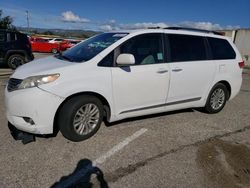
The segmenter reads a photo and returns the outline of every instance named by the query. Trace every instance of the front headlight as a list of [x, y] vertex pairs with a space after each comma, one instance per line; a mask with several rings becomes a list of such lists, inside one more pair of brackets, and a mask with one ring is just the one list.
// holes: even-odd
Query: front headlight
[[54, 81], [61, 75], [59, 74], [50, 74], [52, 75], [47, 75], [33, 76], [26, 78], [22, 81], [18, 87], [18, 89], [22, 89], [36, 87], [40, 85], [49, 83]]

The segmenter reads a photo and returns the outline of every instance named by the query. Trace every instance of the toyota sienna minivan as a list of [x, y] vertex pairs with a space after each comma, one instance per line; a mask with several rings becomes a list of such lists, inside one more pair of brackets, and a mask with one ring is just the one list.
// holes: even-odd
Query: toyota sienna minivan
[[82, 141], [94, 135], [98, 130], [103, 120], [110, 122], [132, 117], [181, 109], [202, 107], [207, 113], [216, 113], [222, 110], [228, 100], [233, 99], [240, 90], [242, 79], [242, 69], [244, 65], [240, 54], [231, 40], [215, 32], [183, 28], [162, 28], [127, 31], [117, 31], [100, 34], [82, 42], [62, 53], [45, 58], [36, 60], [17, 69], [8, 81], [5, 92], [5, 100], [8, 122], [19, 130], [35, 134], [51, 134], [54, 130], [59, 129], [64, 137], [72, 141]]

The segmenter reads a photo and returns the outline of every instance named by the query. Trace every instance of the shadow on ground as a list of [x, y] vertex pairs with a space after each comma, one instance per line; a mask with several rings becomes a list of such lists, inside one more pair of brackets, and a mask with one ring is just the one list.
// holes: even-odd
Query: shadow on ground
[[[108, 188], [108, 185], [104, 178], [104, 175], [102, 171], [98, 167], [94, 166], [93, 167], [92, 161], [91, 161], [88, 159], [83, 159], [78, 162], [77, 166], [74, 171], [70, 174], [66, 176], [64, 176], [57, 182], [52, 185], [51, 188], [91, 188], [95, 187], [104, 188]], [[91, 177], [92, 175], [96, 175], [96, 179], [93, 180], [93, 178], [92, 178], [93, 182], [91, 182]]]

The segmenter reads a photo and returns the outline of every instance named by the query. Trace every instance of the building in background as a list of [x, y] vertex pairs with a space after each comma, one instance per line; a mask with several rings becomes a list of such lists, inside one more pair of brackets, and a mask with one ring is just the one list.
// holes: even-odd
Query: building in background
[[241, 53], [242, 56], [247, 66], [250, 67], [250, 27], [249, 29], [245, 29], [229, 30], [224, 30], [219, 32], [224, 32], [226, 36], [231, 37], [234, 42], [238, 48]]

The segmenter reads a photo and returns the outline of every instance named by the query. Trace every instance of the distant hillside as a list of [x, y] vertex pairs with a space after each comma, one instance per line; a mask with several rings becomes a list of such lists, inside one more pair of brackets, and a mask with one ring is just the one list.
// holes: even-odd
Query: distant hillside
[[101, 32], [92, 31], [88, 30], [75, 30], [57, 29], [52, 29], [34, 28], [30, 28], [28, 33], [27, 28], [22, 27], [18, 27], [17, 30], [18, 30], [25, 33], [30, 34], [28, 35], [37, 34], [54, 35], [63, 37], [68, 38], [74, 37], [77, 38], [88, 38], [99, 33]]

